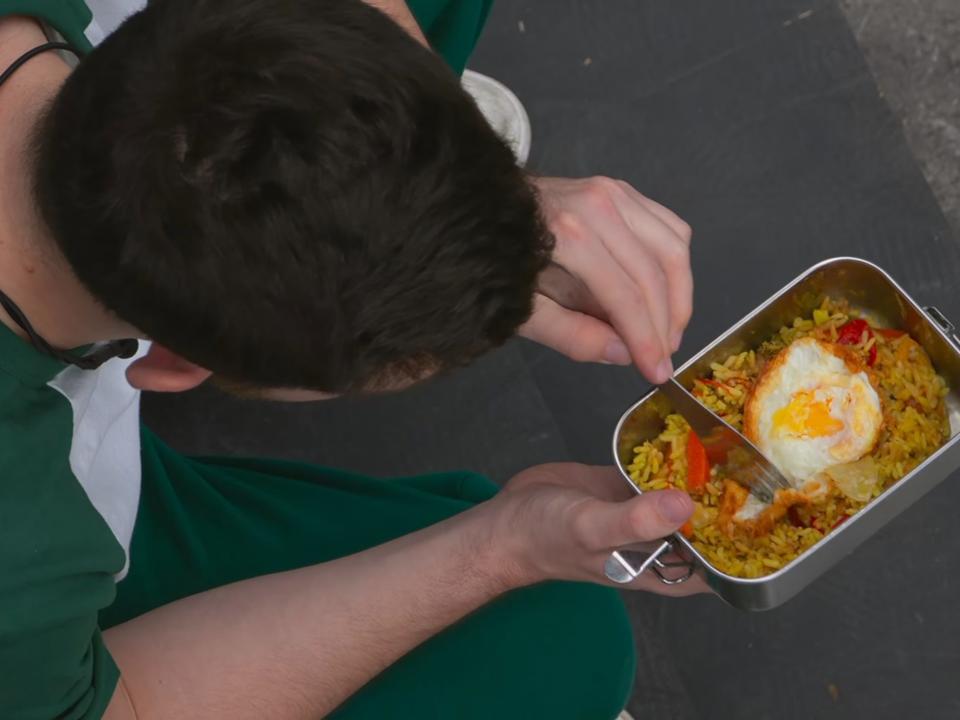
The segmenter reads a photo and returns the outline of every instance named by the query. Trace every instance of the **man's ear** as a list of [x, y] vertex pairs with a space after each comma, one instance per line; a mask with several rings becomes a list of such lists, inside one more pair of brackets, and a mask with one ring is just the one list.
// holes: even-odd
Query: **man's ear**
[[180, 392], [195, 388], [211, 376], [212, 372], [186, 360], [163, 346], [153, 343], [146, 355], [133, 362], [128, 368], [126, 373], [128, 382], [135, 388], [158, 392]]

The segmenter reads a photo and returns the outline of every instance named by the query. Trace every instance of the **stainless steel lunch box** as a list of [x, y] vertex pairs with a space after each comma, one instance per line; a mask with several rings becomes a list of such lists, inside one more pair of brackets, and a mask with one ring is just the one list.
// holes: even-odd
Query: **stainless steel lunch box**
[[[960, 467], [960, 340], [957, 329], [936, 308], [919, 306], [885, 271], [865, 260], [840, 257], [817, 264], [762, 304], [679, 369], [676, 378], [690, 390], [696, 377], [708, 373], [712, 362], [722, 362], [730, 355], [756, 347], [797, 316], [809, 315], [824, 295], [844, 299], [879, 325], [905, 329], [923, 346], [950, 389], [947, 403], [952, 433], [947, 443], [856, 515], [782, 569], [758, 579], [735, 578], [716, 569], [680, 534], [666, 540], [656, 552], [639, 557], [644, 561], [638, 569], [616, 552], [616, 559], [633, 574], [639, 571], [655, 572], [668, 585], [684, 581], [695, 573], [702, 575], [711, 588], [728, 603], [743, 610], [766, 610], [784, 603], [880, 529], [885, 524]], [[629, 478], [628, 468], [635, 446], [660, 434], [664, 418], [671, 410], [668, 400], [656, 389], [631, 406], [620, 419], [614, 435], [613, 448], [616, 465], [635, 492], [641, 492]], [[674, 555], [673, 563], [662, 560], [669, 555]]]

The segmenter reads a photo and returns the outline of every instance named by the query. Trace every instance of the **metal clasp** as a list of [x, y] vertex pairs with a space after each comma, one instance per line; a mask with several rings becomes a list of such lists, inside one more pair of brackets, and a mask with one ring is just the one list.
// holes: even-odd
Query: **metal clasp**
[[936, 306], [925, 306], [923, 309], [938, 326], [946, 333], [948, 337], [959, 350], [960, 348], [960, 336], [957, 335], [957, 328]]
[[[694, 573], [695, 567], [692, 563], [685, 561], [664, 561], [660, 558], [674, 551], [671, 540], [665, 540], [654, 551], [649, 553], [640, 551], [622, 550], [612, 552], [606, 561], [604, 571], [607, 578], [619, 584], [626, 584], [633, 581], [649, 569], [656, 574], [662, 583], [669, 585], [676, 585], [687, 581]], [[664, 572], [683, 567], [684, 572], [677, 574]]]

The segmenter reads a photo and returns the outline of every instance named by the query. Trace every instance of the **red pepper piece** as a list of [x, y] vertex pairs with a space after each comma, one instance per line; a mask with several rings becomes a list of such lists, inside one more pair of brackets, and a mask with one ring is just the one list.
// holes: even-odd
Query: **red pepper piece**
[[710, 467], [705, 448], [697, 435], [692, 430], [689, 434], [686, 450], [688, 468], [687, 487], [688, 491], [695, 493], [702, 493], [709, 477]]
[[869, 331], [869, 325], [865, 320], [859, 319], [852, 319], [839, 328], [837, 342], [840, 344], [855, 345], [860, 343], [864, 331]]
[[[865, 331], [869, 340], [873, 336], [873, 331], [867, 322], [861, 319], [852, 319], [839, 328], [837, 343], [845, 345], [858, 345], [863, 337]], [[877, 351], [875, 343], [868, 352], [868, 365], [872, 367], [875, 363], [877, 358]]]

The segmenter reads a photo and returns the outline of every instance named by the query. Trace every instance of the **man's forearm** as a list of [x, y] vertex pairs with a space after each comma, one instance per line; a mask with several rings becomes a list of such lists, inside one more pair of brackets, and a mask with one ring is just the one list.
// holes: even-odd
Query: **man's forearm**
[[107, 719], [226, 717], [236, 720], [269, 717], [281, 720], [323, 717], [387, 666], [426, 639], [506, 590], [508, 574], [493, 555], [486, 508], [482, 505], [456, 517], [364, 552], [312, 567], [248, 580], [185, 598], [105, 632], [106, 642], [123, 675], [123, 684], [113, 699]]
[[391, 18], [406, 31], [422, 44], [428, 47], [428, 42], [416, 20], [404, 0], [364, 0], [370, 5], [380, 10]]

